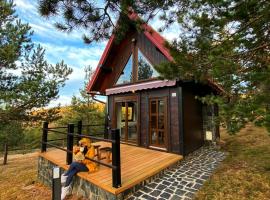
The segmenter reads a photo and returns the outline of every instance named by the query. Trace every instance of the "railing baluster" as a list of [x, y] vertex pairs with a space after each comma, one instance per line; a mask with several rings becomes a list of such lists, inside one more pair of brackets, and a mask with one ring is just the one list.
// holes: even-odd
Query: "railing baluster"
[[67, 149], [66, 162], [68, 165], [72, 163], [72, 159], [73, 153], [72, 154], [73, 148], [73, 143], [74, 135], [73, 137], [74, 131], [74, 124], [68, 124], [67, 143]]
[[48, 122], [43, 122], [43, 128], [42, 137], [41, 152], [46, 152], [47, 148], [47, 144], [45, 143], [47, 143], [48, 133]]
[[[82, 121], [78, 121], [77, 125], [77, 129], [78, 133], [77, 131], [78, 135], [80, 135], [82, 134]], [[82, 138], [83, 137], [79, 136], [77, 138], [77, 145], [78, 143]]]
[[111, 132], [112, 140], [116, 140], [114, 141], [116, 142], [112, 143], [112, 165], [115, 166], [112, 170], [113, 187], [117, 188], [121, 187], [121, 169], [120, 152], [120, 134], [119, 129], [112, 129]]

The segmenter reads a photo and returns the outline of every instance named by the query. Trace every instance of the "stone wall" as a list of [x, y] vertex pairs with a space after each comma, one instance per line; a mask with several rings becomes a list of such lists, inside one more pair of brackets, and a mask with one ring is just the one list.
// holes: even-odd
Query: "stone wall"
[[[83, 197], [87, 199], [96, 200], [122, 200], [126, 197], [131, 195], [147, 184], [151, 183], [153, 181], [163, 175], [165, 170], [162, 170], [161, 172], [149, 178], [129, 189], [120, 194], [116, 195], [115, 195], [100, 188], [84, 179], [80, 178], [79, 176], [75, 176], [73, 179], [72, 184], [72, 194], [73, 194], [79, 197]], [[40, 156], [38, 160], [38, 180], [45, 185], [51, 187], [52, 185], [52, 169], [57, 166], [56, 165], [50, 161]], [[65, 170], [61, 168], [61, 175], [64, 171]], [[171, 167], [169, 168], [171, 168], [176, 165], [177, 165], [177, 163]]]

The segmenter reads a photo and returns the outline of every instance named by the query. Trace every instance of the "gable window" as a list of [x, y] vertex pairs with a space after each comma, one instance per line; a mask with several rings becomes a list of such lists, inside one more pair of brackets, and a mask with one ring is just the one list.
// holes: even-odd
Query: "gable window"
[[159, 75], [158, 73], [146, 58], [138, 48], [138, 80], [144, 80], [156, 77], [160, 76]]
[[133, 77], [132, 72], [133, 68], [132, 67], [133, 60], [133, 56], [132, 53], [126, 65], [119, 78], [117, 82], [116, 81], [116, 85], [121, 84], [129, 83], [132, 82]]
[[[133, 52], [137, 50], [137, 53], [131, 54], [128, 61], [122, 71], [115, 85], [132, 83], [133, 82], [151, 79], [159, 76], [158, 72], [155, 70], [153, 66], [149, 61], [143, 54], [139, 48], [138, 47], [133, 49]], [[138, 62], [133, 62], [136, 60]]]

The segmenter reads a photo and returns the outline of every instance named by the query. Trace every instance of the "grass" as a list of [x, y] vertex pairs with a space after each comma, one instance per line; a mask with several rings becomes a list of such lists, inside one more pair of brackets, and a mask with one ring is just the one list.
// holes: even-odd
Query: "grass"
[[45, 200], [51, 200], [51, 193], [49, 189], [36, 182], [37, 176], [37, 154], [30, 154], [22, 156], [9, 156], [11, 157], [8, 161], [8, 165], [3, 166], [1, 158], [0, 173], [0, 199], [2, 200], [8, 199], [13, 200], [25, 200], [27, 199], [36, 200], [40, 199]]
[[[228, 152], [228, 156], [222, 163], [211, 177], [210, 180], [205, 183], [203, 187], [196, 195], [197, 200], [206, 199], [239, 200], [243, 199], [254, 200], [252, 199], [264, 200], [269, 199], [270, 195], [270, 138], [265, 129], [253, 127], [249, 125], [235, 136], [230, 136], [223, 131], [221, 134], [221, 149]], [[50, 188], [43, 186], [37, 182], [37, 154], [34, 153], [21, 156], [12, 155], [9, 159], [8, 165], [4, 166], [0, 164], [0, 199], [36, 200], [47, 200], [51, 199], [51, 193]], [[70, 197], [69, 199], [75, 200], [75, 197]]]
[[256, 127], [249, 125], [237, 134], [230, 137], [224, 130], [221, 134], [221, 149], [228, 152], [228, 156], [211, 177], [209, 181], [206, 182], [201, 190], [196, 194], [196, 199], [224, 199], [228, 200], [243, 199], [257, 199], [259, 200], [270, 199], [270, 137], [265, 129]]

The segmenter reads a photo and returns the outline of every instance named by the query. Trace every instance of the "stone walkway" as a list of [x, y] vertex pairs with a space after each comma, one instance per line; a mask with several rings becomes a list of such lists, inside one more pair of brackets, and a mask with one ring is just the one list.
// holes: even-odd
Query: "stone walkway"
[[175, 167], [164, 172], [164, 175], [150, 183], [132, 195], [127, 198], [127, 200], [131, 200], [135, 199], [142, 200], [181, 200], [183, 199], [188, 200], [192, 199], [197, 191], [202, 187], [203, 183], [207, 180], [218, 165], [226, 156], [224, 152], [219, 151], [213, 147], [205, 146], [194, 152], [188, 156]]

